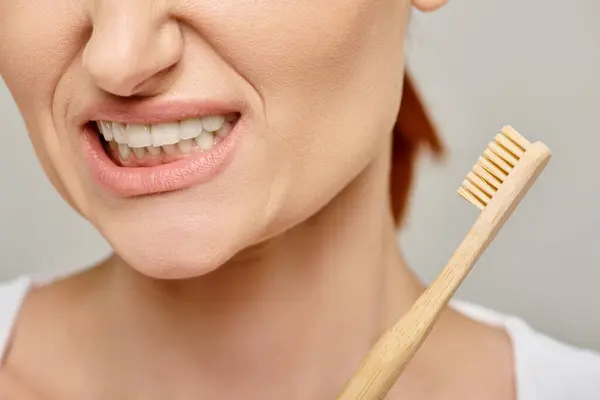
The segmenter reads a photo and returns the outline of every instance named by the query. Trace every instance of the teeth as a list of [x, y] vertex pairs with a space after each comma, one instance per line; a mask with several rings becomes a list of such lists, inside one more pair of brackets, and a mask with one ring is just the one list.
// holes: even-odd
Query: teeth
[[101, 122], [97, 124], [100, 132], [101, 132], [107, 142], [109, 142], [113, 140], [113, 131], [111, 125], [111, 123], [106, 121], [101, 121]]
[[159, 156], [161, 152], [161, 148], [160, 147], [148, 146], [147, 149], [151, 156]]
[[193, 139], [197, 137], [203, 130], [203, 126], [202, 119], [198, 118], [194, 119], [186, 120], [180, 122], [180, 128], [179, 136], [182, 140], [189, 139]]
[[206, 131], [213, 132], [214, 132], [222, 128], [225, 121], [225, 116], [221, 115], [217, 115], [213, 116], [206, 116], [202, 118], [202, 123], [203, 127]]
[[130, 147], [125, 144], [119, 144], [119, 154], [121, 159], [124, 160], [128, 160], [131, 154], [132, 150]]
[[168, 145], [162, 146], [162, 148], [167, 155], [175, 155], [179, 152], [178, 151], [177, 145], [176, 145], [170, 144], [172, 145]]
[[214, 142], [214, 138], [213, 134], [209, 133], [210, 132], [203, 131], [195, 140], [200, 150], [205, 151], [212, 149]]
[[177, 145], [179, 149], [183, 154], [187, 154], [191, 153], [193, 149], [194, 141], [193, 139], [185, 139], [181, 141], [177, 144]]
[[159, 146], [175, 144], [180, 140], [179, 133], [179, 123], [169, 123], [165, 124], [153, 125], [151, 129], [152, 144], [157, 147]]
[[133, 148], [133, 152], [138, 159], [142, 159], [146, 153], [146, 152], [145, 148], [141, 147], [143, 148]]
[[97, 121], [98, 130], [114, 152], [118, 150], [121, 160], [128, 160], [133, 152], [136, 158], [140, 159], [146, 156], [160, 156], [162, 151], [169, 155], [188, 154], [192, 152], [196, 146], [200, 151], [207, 151], [212, 149], [216, 140], [223, 138], [231, 132], [234, 122], [237, 118], [237, 114], [229, 114], [225, 115], [213, 115], [174, 122], [154, 125], [132, 124], [125, 124], [108, 121]]
[[120, 144], [126, 144], [127, 142], [127, 137], [125, 133], [127, 126], [123, 124], [115, 122], [113, 122], [112, 125], [112, 130], [114, 138], [115, 141]]
[[141, 148], [146, 147], [152, 145], [152, 142], [150, 132], [150, 128], [145, 125], [132, 125], [127, 126], [126, 134], [127, 140], [127, 144], [132, 148]]

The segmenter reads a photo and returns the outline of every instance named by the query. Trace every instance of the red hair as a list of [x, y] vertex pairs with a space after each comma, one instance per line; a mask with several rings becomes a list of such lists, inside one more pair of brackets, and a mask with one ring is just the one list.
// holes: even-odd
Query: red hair
[[399, 112], [393, 132], [393, 140], [390, 187], [391, 205], [396, 224], [399, 226], [406, 211], [418, 150], [424, 145], [430, 149], [435, 154], [440, 156], [443, 152], [443, 147], [438, 135], [436, 127], [427, 111], [410, 75], [405, 73], [403, 95]]

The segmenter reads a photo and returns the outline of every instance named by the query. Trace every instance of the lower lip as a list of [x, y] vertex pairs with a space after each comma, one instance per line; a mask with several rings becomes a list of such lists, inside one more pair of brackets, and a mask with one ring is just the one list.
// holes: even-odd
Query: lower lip
[[180, 160], [167, 164], [150, 167], [124, 167], [116, 165], [109, 157], [103, 147], [98, 133], [91, 127], [86, 125], [83, 129], [82, 142], [86, 163], [97, 183], [114, 195], [121, 197], [131, 197], [163, 193], [185, 189], [211, 181], [224, 171], [233, 157], [235, 146], [243, 126], [243, 120], [241, 117], [227, 136], [218, 141], [209, 152], [196, 152]]

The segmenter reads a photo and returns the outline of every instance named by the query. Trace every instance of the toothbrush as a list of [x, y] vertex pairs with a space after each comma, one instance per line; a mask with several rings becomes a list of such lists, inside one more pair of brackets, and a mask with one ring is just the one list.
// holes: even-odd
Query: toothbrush
[[481, 210], [479, 217], [446, 266], [438, 277], [424, 292], [409, 311], [395, 325], [388, 329], [370, 351], [360, 367], [337, 398], [337, 400], [383, 400], [402, 372], [429, 334], [437, 320], [460, 285], [534, 183], [549, 161], [551, 154], [547, 146], [540, 142], [531, 143], [509, 126], [505, 126], [489, 145], [473, 168], [466, 177], [458, 191], [462, 197]]

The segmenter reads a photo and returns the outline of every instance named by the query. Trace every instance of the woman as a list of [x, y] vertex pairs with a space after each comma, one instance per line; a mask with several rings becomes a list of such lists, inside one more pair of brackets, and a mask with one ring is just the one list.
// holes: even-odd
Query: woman
[[[0, 292], [0, 348], [4, 354], [0, 382], [1, 399], [333, 399], [383, 330], [405, 312], [423, 290], [396, 248], [396, 232], [406, 201], [413, 156], [422, 142], [437, 151], [441, 149], [410, 82], [404, 79], [403, 41], [412, 5], [423, 11], [438, 9], [445, 0], [257, 1], [190, 0], [133, 1], [113, 0], [5, 0], [0, 3], [0, 70], [24, 117], [39, 159], [55, 187], [69, 204], [98, 229], [115, 250], [115, 255], [96, 267], [74, 276], [44, 284], [24, 278], [4, 285]], [[529, 329], [523, 322], [469, 306], [448, 310], [388, 397], [392, 399], [565, 399], [597, 399], [600, 392], [600, 356], [553, 341]]]

